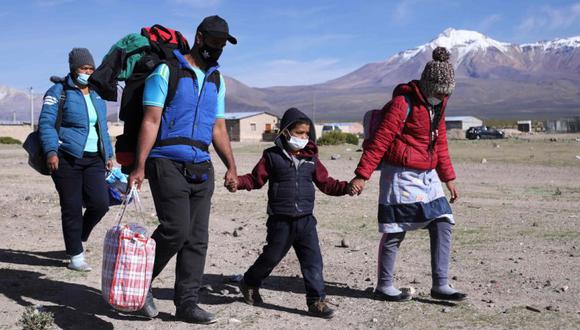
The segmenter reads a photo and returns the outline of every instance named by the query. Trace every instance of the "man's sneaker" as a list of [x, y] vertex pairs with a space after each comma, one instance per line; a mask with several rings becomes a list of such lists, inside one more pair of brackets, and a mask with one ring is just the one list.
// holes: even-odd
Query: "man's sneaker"
[[68, 269], [81, 272], [88, 272], [92, 270], [91, 266], [87, 263], [84, 261], [76, 263], [70, 262], [67, 267]]
[[153, 296], [151, 288], [150, 288], [147, 295], [144, 306], [139, 310], [136, 312], [140, 315], [150, 318], [154, 318], [158, 315], [158, 311], [155, 305]]
[[259, 292], [259, 288], [255, 287], [251, 287], [247, 285], [246, 284], [243, 279], [242, 279], [239, 284], [239, 288], [243, 296], [244, 301], [248, 304], [251, 305], [258, 305], [263, 303], [263, 300]]
[[330, 307], [329, 308], [329, 304], [325, 299], [320, 299], [308, 305], [308, 312], [311, 316], [325, 318], [325, 319], [329, 319], [335, 316], [335, 310]]
[[186, 303], [177, 308], [175, 316], [177, 320], [186, 322], [190, 323], [201, 324], [212, 324], [218, 321], [217, 320], [214, 315], [208, 312], [201, 308], [197, 304], [191, 303]]

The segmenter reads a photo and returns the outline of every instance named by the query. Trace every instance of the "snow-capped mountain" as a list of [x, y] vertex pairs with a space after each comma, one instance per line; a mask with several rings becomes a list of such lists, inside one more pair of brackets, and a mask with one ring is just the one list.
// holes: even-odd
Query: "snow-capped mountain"
[[540, 49], [544, 51], [555, 50], [562, 48], [568, 48], [572, 49], [576, 48], [580, 48], [580, 35], [579, 37], [575, 37], [563, 39], [557, 39], [550, 41], [544, 41], [535, 43], [527, 44], [522, 44], [521, 47], [523, 49]]
[[400, 82], [418, 78], [426, 62], [430, 60], [433, 49], [439, 46], [446, 47], [451, 53], [451, 61], [454, 65], [458, 80], [471, 78], [480, 79], [504, 79], [522, 81], [551, 78], [563, 78], [580, 80], [580, 37], [553, 40], [521, 45], [506, 43], [495, 40], [478, 32], [465, 30], [457, 30], [450, 28], [444, 31], [436, 38], [427, 43], [415, 48], [401, 52], [382, 62], [368, 64], [345, 76], [329, 82], [331, 86], [350, 88], [354, 87], [389, 86]]

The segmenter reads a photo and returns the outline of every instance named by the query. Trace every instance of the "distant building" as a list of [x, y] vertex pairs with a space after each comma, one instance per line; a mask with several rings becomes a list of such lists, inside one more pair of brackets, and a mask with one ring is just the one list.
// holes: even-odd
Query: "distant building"
[[519, 120], [521, 121], [517, 121], [517, 130], [523, 132], [528, 133], [532, 132], [533, 129], [532, 122], [531, 120]]
[[263, 135], [273, 133], [278, 128], [279, 118], [275, 115], [265, 112], [234, 112], [225, 114], [226, 126], [231, 141], [259, 141], [263, 139]]
[[548, 120], [544, 122], [544, 127], [547, 133], [573, 133], [580, 132], [580, 117], [575, 117], [573, 118], [554, 120]]
[[30, 123], [28, 122], [18, 121], [14, 121], [0, 120], [0, 126], [21, 126], [28, 125], [29, 127]]
[[460, 129], [465, 131], [471, 127], [476, 126], [482, 126], [484, 122], [480, 119], [472, 116], [447, 116], [445, 119], [446, 130], [455, 129]]
[[325, 134], [329, 132], [338, 131], [346, 133], [350, 133], [359, 135], [363, 133], [364, 129], [362, 124], [358, 122], [342, 122], [340, 123], [324, 123], [315, 125], [317, 137], [320, 137]]

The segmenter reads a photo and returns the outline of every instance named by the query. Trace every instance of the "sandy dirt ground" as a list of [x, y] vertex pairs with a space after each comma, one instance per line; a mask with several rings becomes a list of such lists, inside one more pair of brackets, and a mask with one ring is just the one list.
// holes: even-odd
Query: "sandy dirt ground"
[[[361, 196], [332, 197], [317, 193], [316, 215], [325, 265], [324, 272], [328, 297], [337, 305], [338, 315], [330, 321], [307, 316], [302, 278], [295, 254], [292, 250], [265, 282], [262, 292], [266, 305], [254, 308], [243, 303], [231, 276], [243, 273], [254, 261], [265, 242], [266, 189], [232, 194], [222, 187], [223, 165], [215, 161], [217, 177], [210, 226], [210, 239], [201, 306], [214, 313], [220, 321], [209, 328], [289, 329], [444, 328], [469, 328], [504, 329], [511, 328], [580, 329], [580, 161], [580, 142], [569, 136], [554, 140], [538, 138], [495, 141], [451, 141], [450, 146], [462, 199], [453, 207], [456, 218], [450, 275], [454, 286], [469, 294], [469, 300], [456, 304], [432, 300], [429, 296], [430, 280], [429, 239], [426, 231], [410, 232], [401, 247], [397, 265], [396, 286], [417, 288], [415, 299], [404, 303], [389, 303], [370, 299], [375, 282], [378, 237], [376, 222], [379, 174], [374, 175]], [[119, 207], [112, 207], [86, 244], [88, 260], [95, 270], [87, 274], [67, 270], [60, 221], [58, 197], [50, 178], [38, 175], [26, 165], [25, 154], [20, 146], [0, 146], [0, 328], [13, 329], [27, 305], [40, 305], [54, 314], [56, 327], [67, 329], [181, 329], [202, 327], [173, 321], [174, 260], [153, 283], [159, 317], [153, 320], [118, 313], [107, 306], [100, 294], [102, 243], [106, 230], [113, 225]], [[346, 180], [351, 178], [360, 154], [353, 145], [321, 148], [321, 158], [334, 177]], [[252, 145], [235, 144], [234, 149], [240, 175], [249, 172], [269, 143]], [[141, 194], [147, 212], [144, 222], [149, 230], [153, 231], [157, 223], [150, 193], [146, 184]], [[341, 154], [340, 160], [329, 160], [332, 154]], [[349, 248], [338, 247], [344, 238]], [[134, 212], [126, 220], [138, 220]]]

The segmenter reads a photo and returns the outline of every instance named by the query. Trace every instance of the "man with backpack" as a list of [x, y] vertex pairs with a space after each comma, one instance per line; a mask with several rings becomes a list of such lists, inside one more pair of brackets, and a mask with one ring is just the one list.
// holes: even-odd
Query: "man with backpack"
[[[177, 254], [174, 300], [176, 307], [176, 319], [190, 323], [209, 324], [216, 322], [215, 316], [198, 306], [198, 295], [204, 270], [208, 241], [208, 228], [211, 200], [214, 189], [214, 171], [208, 150], [211, 142], [226, 168], [225, 185], [230, 189], [237, 187], [237, 171], [224, 119], [225, 99], [225, 82], [218, 70], [218, 60], [227, 42], [236, 44], [237, 40], [230, 35], [227, 22], [218, 16], [205, 17], [197, 29], [194, 45], [186, 55], [177, 50], [173, 52], [178, 65], [159, 64], [146, 80], [143, 95], [143, 117], [137, 142], [135, 166], [129, 177], [129, 185], [140, 187], [146, 175], [148, 177], [160, 224], [152, 235], [156, 242], [155, 260], [153, 279], [162, 271], [172, 257]], [[153, 318], [158, 314], [150, 291], [141, 313]], [[173, 97], [167, 100], [172, 74], [178, 77]]]

